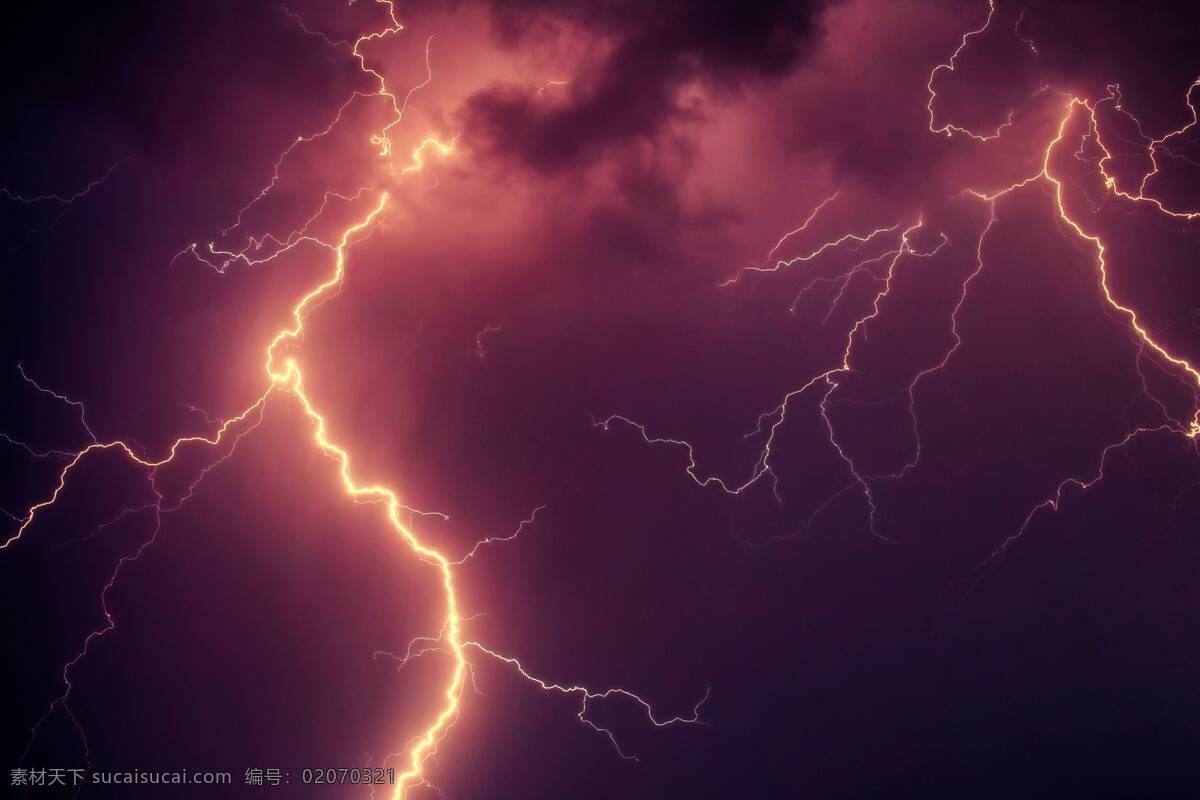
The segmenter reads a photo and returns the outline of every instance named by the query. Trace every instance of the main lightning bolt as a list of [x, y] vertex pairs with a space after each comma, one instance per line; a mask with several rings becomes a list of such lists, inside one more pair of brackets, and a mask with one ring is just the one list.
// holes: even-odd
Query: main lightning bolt
[[[433, 786], [426, 773], [427, 761], [460, 716], [464, 681], [474, 674], [467, 656], [467, 648], [513, 667], [524, 679], [544, 691], [580, 697], [579, 721], [608, 738], [621, 757], [626, 757], [612, 732], [587, 719], [588, 702], [621, 696], [638, 704], [655, 727], [697, 722], [707, 692], [686, 717], [660, 718], [642, 697], [624, 688], [610, 688], [601, 691], [539, 679], [518, 660], [463, 637], [465, 619], [461, 612], [453, 568], [469, 560], [485, 545], [513, 540], [533, 521], [540, 507], [509, 536], [483, 538], [457, 561], [419, 537], [403, 517], [419, 513], [401, 502], [398, 491], [385, 485], [359, 482], [351, 467], [351, 453], [329, 436], [327, 418], [307, 393], [303, 368], [290, 350], [303, 339], [308, 316], [343, 287], [349, 246], [369, 236], [381, 220], [389, 202], [389, 193], [363, 187], [353, 194], [325, 191], [318, 207], [298, 229], [286, 234], [250, 235], [241, 249], [191, 243], [175, 255], [172, 262], [186, 255], [221, 274], [237, 263], [251, 268], [275, 260], [307, 241], [333, 253], [333, 269], [327, 278], [304, 294], [291, 309], [291, 323], [274, 334], [264, 350], [265, 389], [242, 412], [221, 422], [213, 434], [179, 437], [156, 459], [146, 455], [130, 440], [99, 441], [87, 423], [84, 404], [40, 386], [19, 366], [23, 378], [37, 390], [77, 409], [90, 443], [77, 451], [40, 451], [10, 437], [3, 437], [38, 458], [59, 457], [66, 461], [49, 496], [14, 518], [18, 528], [0, 544], [1, 551], [19, 542], [42, 513], [60, 499], [74, 470], [89, 454], [115, 450], [146, 470], [155, 502], [124, 510], [81, 539], [89, 538], [133, 514], [152, 509], [156, 523], [150, 536], [130, 555], [121, 557], [100, 595], [105, 625], [87, 635], [80, 650], [62, 668], [64, 690], [32, 728], [25, 756], [29, 754], [38, 730], [56, 709], [63, 709], [79, 731], [87, 757], [87, 739], [67, 702], [72, 689], [71, 672], [87, 654], [92, 643], [117, 627], [106, 600], [124, 565], [139, 558], [156, 540], [164, 514], [180, 509], [208, 473], [234, 455], [238, 443], [259, 425], [268, 402], [274, 396], [291, 396], [310, 422], [314, 446], [337, 465], [340, 487], [353, 501], [380, 504], [391, 530], [405, 542], [415, 556], [438, 571], [445, 609], [439, 636], [415, 639], [430, 645], [414, 652], [410, 643], [408, 658], [435, 650], [449, 654], [453, 663], [441, 690], [442, 702], [426, 726], [408, 739], [404, 751], [387, 758], [401, 757], [406, 765], [398, 775], [392, 796], [398, 800], [417, 786]], [[409, 163], [397, 170], [391, 159], [391, 130], [403, 120], [411, 96], [431, 83], [430, 38], [425, 41], [426, 79], [409, 90], [402, 100], [388, 88], [384, 75], [369, 65], [360, 47], [403, 31], [391, 0], [375, 0], [386, 9], [386, 26], [349, 42], [332, 39], [305, 26], [303, 20], [288, 8], [281, 9], [305, 32], [334, 47], [348, 47], [362, 73], [376, 82], [374, 92], [355, 91], [339, 108], [333, 120], [318, 132], [298, 137], [277, 157], [269, 181], [238, 211], [233, 222], [220, 232], [224, 238], [241, 228], [245, 214], [272, 192], [279, 183], [281, 167], [296, 148], [327, 136], [342, 122], [344, 112], [357, 98], [382, 97], [392, 111], [388, 123], [368, 139], [396, 178], [423, 171], [431, 151], [446, 157], [454, 151], [454, 142], [429, 135], [412, 150]], [[159, 469], [173, 463], [181, 452], [196, 447], [210, 448], [216, 455], [171, 504], [156, 483]], [[370, 210], [330, 242], [310, 231], [334, 201], [354, 203], [374, 194]], [[27, 203], [53, 201], [67, 208], [102, 182], [102, 177], [71, 197], [55, 195], [24, 197], [2, 189], [9, 198]]]

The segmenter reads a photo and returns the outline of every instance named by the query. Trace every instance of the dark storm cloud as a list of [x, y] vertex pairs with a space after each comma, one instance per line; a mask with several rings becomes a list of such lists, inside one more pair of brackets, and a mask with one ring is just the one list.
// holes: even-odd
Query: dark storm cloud
[[767, 80], [787, 74], [807, 52], [820, 3], [810, 1], [727, 3], [649, 3], [620, 0], [595, 4], [570, 3], [559, 0], [533, 0], [523, 3], [498, 3], [492, 7], [494, 29], [503, 42], [516, 48], [542, 21], [567, 21], [616, 43], [597, 68], [572, 85], [569, 105], [548, 110], [529, 88], [501, 84], [478, 93], [469, 100], [466, 112], [468, 133], [486, 148], [513, 156], [537, 169], [551, 170], [594, 158], [609, 145], [656, 133], [667, 119], [680, 110], [676, 93], [685, 82], [696, 79], [721, 89], [734, 89], [748, 81]]

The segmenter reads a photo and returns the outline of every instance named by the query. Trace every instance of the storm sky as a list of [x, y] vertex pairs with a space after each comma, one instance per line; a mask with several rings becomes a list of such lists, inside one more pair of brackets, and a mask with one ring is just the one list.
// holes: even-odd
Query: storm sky
[[[44, 8], [17, 22], [4, 57], [2, 342], [0, 352], [4, 540], [54, 491], [66, 462], [91, 442], [119, 441], [156, 460], [181, 436], [208, 435], [264, 392], [264, 351], [302, 296], [332, 272], [334, 242], [386, 192], [386, 210], [346, 248], [346, 280], [310, 314], [292, 354], [359, 478], [396, 489], [413, 532], [455, 561], [454, 571], [466, 635], [548, 683], [636, 692], [661, 720], [698, 714], [698, 722], [656, 726], [628, 695], [590, 701], [582, 722], [578, 694], [543, 691], [502, 660], [475, 651], [457, 719], [411, 797], [505, 798], [1178, 796], [1193, 785], [1200, 734], [1200, 458], [1196, 446], [1200, 352], [1200, 131], [1194, 129], [1200, 17], [1159, 4], [1024, 2], [474, 2], [358, 3], [151, 3]], [[365, 797], [365, 788], [298, 786], [302, 768], [379, 765], [428, 724], [452, 663], [444, 651], [398, 662], [415, 637], [437, 637], [446, 611], [438, 576], [391, 531], [376, 506], [352, 502], [294, 398], [270, 394], [235, 448], [190, 448], [156, 475], [112, 449], [87, 454], [60, 493], [0, 554], [9, 689], [0, 695], [0, 763], [16, 766], [232, 770], [236, 786], [208, 796]], [[291, 787], [253, 790], [239, 785], [246, 767], [291, 769]]]

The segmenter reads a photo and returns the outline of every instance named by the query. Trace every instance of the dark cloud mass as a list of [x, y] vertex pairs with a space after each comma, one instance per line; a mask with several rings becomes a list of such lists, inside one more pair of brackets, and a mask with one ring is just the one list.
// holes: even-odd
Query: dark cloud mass
[[700, 81], [727, 91], [748, 83], [780, 78], [795, 66], [810, 47], [820, 2], [687, 3], [610, 2], [593, 4], [565, 2], [494, 4], [490, 10], [495, 29], [510, 48], [519, 48], [529, 37], [543, 34], [547, 23], [579, 27], [605, 38], [608, 51], [568, 90], [569, 101], [564, 108], [545, 110], [528, 87], [502, 86], [487, 88], [471, 97], [466, 108], [468, 130], [494, 150], [509, 154], [538, 169], [560, 168], [601, 157], [606, 147], [657, 133], [664, 122], [681, 110], [678, 92], [687, 81]]

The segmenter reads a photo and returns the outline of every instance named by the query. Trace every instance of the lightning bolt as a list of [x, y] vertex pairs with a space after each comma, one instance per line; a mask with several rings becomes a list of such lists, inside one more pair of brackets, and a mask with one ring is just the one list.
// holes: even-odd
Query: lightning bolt
[[[1192, 94], [1200, 84], [1200, 77], [1189, 86], [1185, 96], [1185, 102], [1191, 112], [1192, 120], [1178, 129], [1170, 131], [1158, 138], [1151, 138], [1145, 135], [1141, 123], [1122, 107], [1119, 85], [1110, 85], [1106, 96], [1092, 105], [1078, 98], [1073, 98], [1089, 112], [1091, 138], [1104, 153], [1098, 164], [1105, 185], [1113, 194], [1130, 202], [1150, 204], [1163, 215], [1185, 220], [1200, 219], [1200, 211], [1172, 210], [1159, 199], [1146, 194], [1148, 183], [1159, 174], [1160, 166], [1157, 160], [1160, 148], [1171, 156], [1179, 157], [1166, 147], [1165, 143], [1184, 134], [1197, 124], [1197, 111], [1192, 100]], [[1106, 103], [1127, 116], [1133, 121], [1146, 143], [1148, 156], [1152, 166], [1143, 176], [1135, 194], [1119, 189], [1117, 179], [1105, 169], [1115, 158], [1102, 139], [1100, 127], [1096, 115], [1102, 105]]]
[[[84, 404], [39, 385], [18, 365], [23, 379], [35, 389], [77, 409], [90, 443], [78, 451], [41, 451], [5, 435], [5, 440], [22, 447], [35, 457], [62, 457], [66, 462], [51, 493], [20, 516], [11, 515], [19, 526], [0, 546], [3, 551], [20, 541], [38, 518], [61, 497], [75, 468], [87, 457], [100, 451], [117, 451], [146, 470], [155, 502], [123, 510], [88, 534], [65, 544], [90, 538], [134, 514], [153, 510], [153, 531], [132, 553], [120, 558], [100, 594], [105, 624], [87, 635], [79, 651], [62, 668], [63, 691], [31, 729], [24, 762], [43, 723], [59, 708], [69, 716], [80, 735], [86, 758], [90, 758], [86, 736], [69, 705], [72, 670], [86, 657], [93, 642], [117, 628], [107, 600], [125, 565], [138, 559], [157, 539], [164, 515], [183, 507], [207, 474], [234, 455], [238, 442], [258, 427], [270, 399], [289, 395], [307, 417], [315, 449], [336, 463], [340, 489], [353, 501], [381, 505], [391, 530], [406, 543], [413, 555], [436, 570], [442, 587], [445, 612], [438, 637], [417, 637], [400, 663], [434, 650], [449, 654], [453, 663], [442, 685], [440, 706], [424, 728], [409, 738], [402, 753], [389, 754], [385, 762], [401, 757], [406, 766], [398, 775], [392, 796], [399, 800], [415, 787], [434, 787], [426, 773], [428, 761], [460, 716], [464, 683], [474, 672], [467, 655], [468, 649], [514, 668], [520, 676], [543, 691], [577, 696], [580, 700], [579, 721], [606, 737], [623, 758], [630, 758], [620, 748], [613, 733], [587, 719], [588, 702], [618, 697], [638, 703], [654, 727], [699, 722], [699, 712], [709, 693], [694, 705], [691, 716], [660, 718], [640, 695], [617, 687], [594, 692], [583, 685], [560, 684], [539, 679], [518, 660], [464, 637], [464, 618], [456, 590], [454, 568], [470, 560], [485, 545], [513, 540], [536, 519], [540, 506], [510, 535], [482, 539], [456, 561], [418, 536], [404, 515], [427, 514], [404, 505], [397, 490], [382, 484], [361, 482], [353, 473], [351, 452], [330, 437], [327, 419], [308, 394], [303, 369], [291, 350], [302, 341], [308, 316], [342, 289], [350, 245], [369, 237], [382, 220], [390, 198], [388, 191], [363, 187], [353, 193], [324, 192], [319, 206], [298, 229], [286, 234], [249, 235], [241, 249], [191, 243], [172, 257], [172, 263], [188, 255], [207, 268], [223, 274], [236, 263], [251, 268], [274, 261], [307, 241], [331, 251], [334, 265], [328, 277], [301, 296], [290, 312], [290, 324], [276, 332], [265, 348], [263, 367], [268, 382], [260, 395], [240, 413], [221, 422], [212, 435], [187, 435], [174, 440], [159, 459], [146, 456], [129, 440], [100, 441], [88, 425]], [[425, 43], [426, 78], [401, 99], [390, 90], [384, 76], [368, 64], [360, 47], [404, 31], [391, 0], [375, 0], [386, 9], [387, 24], [348, 43], [309, 29], [299, 15], [287, 8], [280, 9], [305, 33], [333, 47], [348, 47], [361, 72], [377, 84], [372, 92], [355, 91], [339, 108], [332, 122], [314, 133], [297, 137], [279, 154], [267, 183], [238, 211], [232, 223], [220, 231], [225, 238], [242, 227], [246, 213], [277, 188], [283, 166], [295, 149], [327, 136], [342, 122], [344, 112], [359, 98], [382, 97], [391, 109], [390, 120], [368, 139], [397, 178], [425, 170], [429, 150], [445, 157], [454, 151], [454, 141], [427, 135], [411, 152], [409, 163], [398, 170], [390, 159], [393, 150], [390, 133], [403, 119], [411, 96], [431, 83], [430, 38]], [[174, 462], [180, 452], [200, 446], [216, 453], [172, 503], [156, 485], [159, 469]], [[371, 209], [331, 241], [310, 232], [334, 200], [351, 205], [373, 195]], [[103, 181], [103, 177], [69, 198], [52, 195], [29, 198], [2, 191], [12, 199], [30, 203], [52, 200], [67, 207]], [[206, 412], [183, 404], [210, 421]]]
[[39, 229], [45, 232], [52, 231], [74, 206], [76, 202], [86, 197], [108, 180], [112, 174], [125, 159], [119, 159], [111, 164], [103, 174], [87, 183], [80, 189], [69, 195], [58, 193], [47, 193], [35, 195], [29, 195], [14, 191], [7, 186], [0, 186], [0, 194], [11, 201], [25, 205], [32, 206], [44, 204], [52, 204], [58, 206], [58, 211], [52, 216], [50, 224]]
[[[1172, 352], [1149, 331], [1134, 308], [1120, 301], [1111, 288], [1105, 240], [1069, 211], [1064, 178], [1053, 171], [1051, 161], [1077, 114], [1086, 116], [1086, 128], [1075, 156], [1080, 160], [1087, 140], [1094, 142], [1102, 154], [1095, 166], [1109, 194], [1172, 219], [1189, 222], [1200, 218], [1200, 211], [1174, 208], [1148, 191], [1160, 169], [1159, 154], [1182, 159], [1168, 145], [1200, 125], [1193, 97], [1200, 84], [1199, 77], [1188, 88], [1183, 97], [1192, 118], [1185, 125], [1156, 137], [1146, 134], [1140, 122], [1121, 106], [1119, 86], [1109, 86], [1106, 95], [1094, 101], [1077, 95], [1058, 92], [1065, 99], [1055, 132], [1042, 151], [1039, 171], [997, 191], [965, 190], [961, 194], [987, 204], [988, 215], [974, 246], [974, 266], [965, 277], [949, 317], [950, 346], [939, 361], [919, 370], [903, 392], [915, 442], [912, 458], [891, 474], [863, 474], [838, 438], [829, 414], [830, 401], [839, 384], [838, 378], [853, 371], [854, 347], [881, 312], [880, 304], [889, 294], [897, 265], [903, 257], [931, 257], [950, 241], [941, 233], [939, 245], [927, 253], [914, 250], [909, 239], [924, 223], [899, 223], [858, 232], [843, 233], [797, 256], [780, 260], [776, 255], [792, 237], [804, 232], [840, 192], [835, 192], [817, 205], [798, 227], [784, 234], [768, 252], [765, 262], [743, 268], [718, 286], [731, 288], [751, 273], [770, 274], [811, 263], [847, 245], [856, 250], [877, 239], [900, 231], [897, 246], [831, 276], [816, 275], [803, 285], [790, 308], [795, 315], [800, 300], [818, 284], [833, 284], [839, 289], [822, 323], [828, 322], [854, 276], [864, 274], [879, 285], [867, 313], [851, 322], [839, 363], [787, 393], [777, 406], [759, 415], [756, 427], [746, 437], [766, 437], [748, 477], [740, 483], [700, 471], [695, 447], [686, 439], [651, 434], [645, 426], [619, 413], [592, 422], [595, 428], [608, 432], [616, 423], [633, 429], [647, 445], [677, 448], [686, 455], [685, 473], [701, 488], [713, 487], [737, 497], [762, 480], [769, 480], [775, 500], [782, 506], [778, 476], [772, 468], [772, 448], [793, 400], [819, 386], [822, 392], [818, 407], [826, 428], [829, 444], [845, 465], [850, 482], [821, 502], [798, 530], [788, 535], [772, 537], [759, 546], [803, 532], [833, 503], [857, 487], [867, 506], [870, 532], [885, 540], [876, 527], [876, 508], [871, 487], [878, 481], [900, 481], [921, 462], [921, 439], [915, 407], [918, 388], [929, 376], [944, 370], [963, 345], [958, 319], [971, 285], [984, 269], [983, 247], [997, 220], [997, 202], [1036, 183], [1050, 189], [1056, 221], [1095, 258], [1099, 291], [1107, 307], [1125, 320], [1140, 349], [1136, 366], [1146, 394], [1163, 412], [1166, 424], [1137, 427], [1102, 449], [1092, 475], [1066, 477], [1047, 499], [1032, 508], [1017, 531], [1004, 539], [983, 566], [998, 564], [1008, 547], [1020, 538], [1040, 511], [1058, 509], [1065, 489], [1072, 486], [1085, 490], [1103, 479], [1106, 458], [1142, 435], [1163, 432], [1180, 435], [1200, 454], [1200, 372], [1190, 361]], [[1105, 142], [1098, 112], [1107, 105], [1134, 121], [1151, 163], [1133, 191], [1124, 190], [1108, 169], [1115, 155]], [[996, 14], [995, 1], [989, 0], [983, 25], [965, 32], [948, 60], [933, 67], [927, 80], [929, 132], [948, 137], [961, 136], [985, 146], [1001, 137], [1013, 125], [1014, 109], [994, 131], [980, 133], [948, 121], [938, 125], [936, 84], [940, 75], [956, 71], [959, 59], [972, 40], [990, 29]], [[1155, 358], [1188, 381], [1197, 400], [1191, 420], [1171, 420], [1163, 403], [1150, 395], [1141, 366], [1143, 358]], [[1037, 44], [1020, 33], [1027, 6], [1013, 24], [1013, 34], [1036, 56]], [[887, 264], [881, 276], [871, 271], [878, 264]], [[1044, 85], [1033, 96], [1049, 91]], [[1175, 502], [1193, 488], [1185, 488]]]
[[273, 388], [286, 389], [297, 399], [313, 427], [313, 438], [320, 451], [333, 459], [338, 466], [342, 488], [351, 498], [384, 504], [388, 523], [419, 558], [438, 570], [445, 597], [444, 639], [453, 658], [454, 665], [443, 692], [444, 704], [433, 720], [408, 749], [408, 766], [398, 777], [395, 797], [404, 797], [408, 787], [422, 782], [422, 770], [426, 758], [458, 717], [461, 695], [467, 667], [462, 635], [462, 621], [450, 560], [438, 550], [420, 540], [400, 517], [404, 507], [394, 489], [378, 484], [361, 484], [355, 481], [351, 470], [350, 453], [329, 438], [326, 419], [315, 406], [305, 391], [303, 373], [296, 359], [278, 352], [301, 337], [308, 312], [342, 284], [345, 273], [346, 249], [354, 236], [369, 228], [384, 210], [388, 199], [387, 193], [382, 193], [373, 209], [364, 219], [344, 231], [336, 251], [334, 274], [305, 295], [294, 308], [292, 326], [277, 333], [267, 348], [265, 367]]
[[[352, 453], [330, 436], [327, 416], [309, 396], [302, 366], [293, 351], [303, 338], [308, 317], [343, 287], [350, 247], [370, 236], [384, 220], [390, 197], [389, 191], [366, 185], [355, 192], [325, 191], [312, 214], [290, 233], [247, 235], [243, 245], [190, 243], [172, 261], [188, 256], [220, 274], [237, 264], [251, 269], [277, 260], [303, 243], [315, 243], [332, 254], [333, 271], [294, 303], [289, 324], [276, 332], [264, 350], [265, 388], [240, 413], [218, 423], [211, 434], [180, 436], [156, 459], [128, 440], [99, 440], [89, 425], [83, 403], [39, 385], [19, 366], [23, 378], [37, 390], [76, 409], [89, 443], [77, 450], [45, 450], [5, 437], [38, 458], [62, 458], [65, 462], [49, 495], [14, 517], [18, 527], [0, 546], [3, 551], [20, 541], [42, 513], [60, 499], [76, 467], [93, 453], [116, 451], [146, 471], [155, 502], [125, 509], [82, 538], [88, 538], [132, 515], [153, 512], [153, 532], [131, 554], [121, 557], [100, 594], [105, 626], [88, 634], [77, 654], [62, 667], [63, 692], [31, 730], [30, 747], [42, 723], [60, 707], [78, 725], [70, 708], [71, 672], [87, 654], [92, 643], [117, 627], [106, 598], [124, 568], [155, 542], [165, 514], [180, 509], [208, 473], [233, 456], [239, 442], [258, 427], [269, 401], [288, 396], [304, 412], [314, 448], [336, 464], [340, 489], [351, 500], [379, 505], [390, 528], [440, 579], [444, 612], [437, 635], [414, 638], [399, 663], [436, 651], [450, 656], [451, 666], [442, 681], [438, 707], [423, 728], [408, 739], [403, 751], [389, 756], [405, 763], [392, 796], [403, 799], [413, 787], [430, 786], [427, 763], [461, 716], [465, 681], [474, 675], [471, 655], [504, 664], [541, 691], [577, 698], [579, 721], [607, 739], [621, 757], [628, 758], [611, 731], [588, 718], [589, 704], [617, 697], [638, 705], [653, 727], [698, 723], [707, 692], [686, 716], [660, 716], [643, 697], [623, 688], [599, 689], [541, 678], [519, 661], [467, 636], [454, 571], [488, 544], [513, 540], [535, 519], [540, 507], [509, 536], [484, 538], [457, 561], [416, 534], [410, 519], [416, 511], [403, 503], [399, 491], [384, 484], [362, 482], [352, 467]], [[919, 211], [889, 225], [857, 227], [790, 259], [778, 255], [841, 196], [836, 191], [815, 206], [801, 224], [780, 236], [761, 262], [743, 268], [718, 286], [733, 287], [749, 277], [802, 268], [844, 247], [853, 252], [883, 241], [885, 251], [857, 262], [833, 277], [815, 276], [800, 291], [791, 307], [819, 282], [837, 286], [826, 323], [854, 280], [862, 277], [874, 285], [868, 310], [853, 320], [834, 362], [785, 394], [776, 406], [758, 415], [756, 427], [746, 435], [764, 441], [748, 477], [740, 482], [701, 472], [695, 447], [685, 439], [655, 435], [629, 417], [614, 413], [592, 423], [604, 432], [618, 425], [633, 429], [647, 445], [676, 448], [686, 455], [685, 473], [698, 485], [736, 496], [767, 480], [778, 503], [783, 504], [772, 451], [794, 400], [815, 390], [829, 444], [847, 471], [845, 485], [816, 507], [801, 529], [806, 529], [837, 500], [856, 490], [867, 504], [869, 529], [881, 539], [873, 490], [878, 482], [901, 480], [921, 462], [921, 441], [915, 396], [926, 378], [945, 369], [963, 345], [958, 319], [973, 281], [985, 270], [984, 245], [997, 220], [998, 203], [1034, 184], [1050, 190], [1056, 221], [1095, 258], [1098, 289], [1108, 308], [1124, 319], [1139, 346], [1137, 370], [1145, 358], [1171, 369], [1200, 393], [1200, 370], [1155, 338], [1133, 307], [1122, 302], [1111, 289], [1107, 246], [1102, 236], [1070, 211], [1065, 178], [1054, 171], [1051, 157], [1065, 144], [1071, 124], [1085, 117], [1084, 135], [1103, 153], [1096, 165], [1106, 191], [1114, 197], [1184, 223], [1200, 219], [1200, 211], [1176, 208], [1151, 192], [1160, 169], [1159, 155], [1182, 159], [1170, 145], [1199, 125], [1193, 99], [1199, 78], [1184, 93], [1191, 121], [1159, 136], [1148, 136], [1134, 119], [1151, 164], [1132, 191], [1108, 171], [1114, 158], [1098, 115], [1106, 106], [1126, 116], [1116, 84], [1099, 100], [1066, 94], [1056, 132], [1044, 147], [1039, 171], [994, 192], [968, 188], [962, 194], [986, 206], [988, 214], [974, 246], [974, 266], [964, 278], [949, 317], [950, 345], [939, 360], [919, 370], [903, 391], [915, 441], [913, 456], [893, 473], [872, 474], [862, 470], [839, 437], [830, 415], [831, 403], [845, 376], [855, 371], [855, 350], [881, 313], [902, 262], [935, 257], [951, 240], [941, 231], [933, 248], [922, 250], [912, 241], [926, 225]], [[361, 48], [405, 31], [390, 0], [375, 0], [387, 15], [383, 26], [350, 42], [309, 29], [295, 12], [282, 10], [305, 34], [348, 51], [373, 88], [353, 91], [326, 126], [296, 138], [280, 153], [266, 182], [220, 231], [222, 242], [242, 230], [247, 213], [275, 191], [289, 157], [298, 149], [330, 135], [354, 102], [377, 97], [388, 107], [390, 119], [367, 139], [396, 179], [424, 171], [433, 156], [451, 157], [457, 139], [428, 135], [410, 151], [402, 165], [393, 161], [392, 131], [404, 120], [410, 99], [434, 80], [430, 57], [432, 37], [425, 41], [426, 78], [401, 97], [390, 89], [384, 75], [371, 65]], [[1048, 498], [1030, 510], [1019, 528], [999, 544], [986, 563], [997, 564], [1042, 510], [1057, 510], [1068, 487], [1086, 490], [1103, 479], [1106, 459], [1136, 438], [1157, 432], [1180, 436], [1194, 446], [1200, 434], [1199, 402], [1190, 419], [1136, 427], [1102, 449], [1092, 474], [1065, 478]], [[1014, 110], [993, 131], [977, 132], [938, 118], [936, 85], [940, 76], [955, 72], [970, 42], [990, 28], [997, 10], [991, 0], [982, 26], [966, 32], [947, 61], [933, 67], [927, 81], [929, 133], [947, 137], [962, 136], [986, 146], [1013, 128]], [[192, 448], [209, 450], [213, 456], [178, 497], [168, 498], [156, 483], [158, 471]], [[334, 202], [354, 205], [369, 200], [369, 209], [331, 240], [312, 232]], [[106, 179], [110, 172], [73, 195], [24, 195], [0, 189], [11, 200], [24, 203], [53, 202], [66, 210]], [[1020, 35], [1024, 9], [1012, 31], [1036, 55], [1036, 43]], [[500, 328], [488, 326], [476, 338], [476, 354], [485, 358], [481, 337]], [[564, 82], [551, 81], [538, 92]]]
[[88, 195], [107, 180], [120, 164], [122, 160], [117, 160], [102, 175], [91, 181], [71, 195], [65, 195], [57, 193], [49, 193], [37, 195], [27, 195], [15, 192], [6, 186], [0, 187], [0, 193], [10, 200], [23, 204], [54, 203], [67, 209], [78, 200]]
[[[988, 142], [999, 138], [1003, 131], [1013, 124], [1014, 111], [1008, 112], [1006, 120], [990, 133], [981, 134], [948, 122], [936, 127], [936, 114], [934, 107], [936, 92], [934, 85], [938, 75], [943, 72], [956, 72], [958, 59], [967, 47], [971, 39], [984, 33], [990, 27], [996, 12], [995, 0], [989, 0], [987, 15], [981, 27], [964, 33], [958, 46], [947, 62], [936, 66], [931, 72], [927, 86], [929, 97], [927, 106], [930, 132], [950, 137], [956, 134], [964, 135], [980, 142]], [[1020, 37], [1016, 30], [1020, 23], [1020, 18], [1014, 28], [1016, 35]], [[1032, 48], [1032, 42], [1022, 39]], [[1020, 13], [1022, 19], [1025, 12]]]
[[491, 335], [503, 331], [504, 323], [501, 322], [496, 324], [488, 324], [478, 331], [474, 338], [474, 347], [468, 352], [477, 358], [482, 361], [487, 359], [487, 348], [483, 340]]
[[[1170, 210], [1160, 199], [1143, 194], [1146, 183], [1158, 170], [1157, 162], [1143, 178], [1137, 195], [1118, 190], [1116, 181], [1103, 167], [1113, 156], [1102, 142], [1097, 110], [1105, 102], [1120, 104], [1115, 85], [1107, 96], [1095, 102], [1076, 96], [1068, 97], [1055, 137], [1046, 145], [1040, 172], [991, 194], [970, 191], [977, 197], [993, 205], [999, 199], [1040, 180], [1051, 185], [1057, 218], [1080, 240], [1087, 243], [1094, 255], [1101, 293], [1108, 307], [1124, 317], [1139, 343], [1139, 375], [1141, 354], [1148, 350], [1176, 369], [1192, 383], [1194, 396], [1200, 397], [1200, 371], [1187, 360], [1171, 352], [1151, 335], [1133, 308], [1120, 302], [1114, 295], [1110, 284], [1106, 245], [1099, 234], [1086, 230], [1082, 222], [1071, 216], [1064, 195], [1064, 180], [1051, 172], [1051, 158], [1054, 151], [1064, 140], [1068, 127], [1078, 112], [1087, 116], [1087, 136], [1091, 136], [1105, 154], [1097, 165], [1106, 188], [1115, 195], [1133, 203], [1146, 203], [1165, 216], [1192, 220], [1200, 214]], [[1058, 511], [1065, 491], [1070, 485], [1085, 491], [1104, 479], [1107, 457], [1144, 434], [1166, 432], [1183, 436], [1194, 448], [1200, 432], [1200, 402], [1190, 420], [1183, 423], [1173, 420], [1161, 425], [1137, 427], [1118, 440], [1104, 447], [1091, 477], [1072, 476], [1065, 479], [1056, 487], [1052, 495], [1031, 510], [1018, 530], [1004, 539], [982, 566], [998, 565], [1010, 546], [1023, 536], [1038, 513], [1043, 510]], [[1189, 87], [1186, 100], [1193, 113], [1193, 122], [1158, 139], [1149, 140], [1150, 154], [1165, 141], [1195, 125], [1195, 110], [1190, 97], [1199, 80]]]
[[[725, 287], [734, 285], [745, 272], [775, 272], [812, 259], [849, 241], [861, 246], [880, 236], [900, 230], [896, 246], [879, 256], [859, 262], [842, 273], [838, 279], [845, 282], [874, 263], [886, 262], [883, 276], [870, 275], [880, 285], [873, 298], [870, 311], [857, 319], [849, 329], [839, 363], [815, 376], [786, 394], [776, 407], [760, 414], [755, 429], [746, 434], [747, 438], [765, 436], [764, 443], [748, 478], [739, 485], [714, 475], [699, 475], [694, 446], [686, 440], [651, 435], [643, 425], [623, 415], [614, 414], [593, 422], [594, 427], [607, 432], [615, 422], [635, 429], [646, 444], [673, 446], [686, 452], [689, 461], [684, 471], [700, 487], [716, 486], [728, 495], [740, 495], [762, 480], [769, 480], [774, 498], [782, 506], [783, 499], [779, 492], [779, 478], [771, 463], [776, 436], [786, 421], [791, 403], [814, 388], [823, 387], [819, 407], [831, 446], [846, 466], [853, 483], [838, 492], [818, 509], [818, 513], [857, 484], [870, 508], [869, 519], [872, 534], [883, 540], [875, 524], [876, 509], [870, 482], [884, 476], [863, 475], [838, 438], [829, 411], [829, 400], [839, 386], [838, 377], [853, 372], [852, 356], [856, 342], [865, 335], [866, 328], [881, 312], [880, 304], [890, 291], [897, 266], [903, 257], [928, 258], [937, 254], [950, 240], [943, 234], [939, 234], [939, 242], [931, 251], [916, 250], [911, 241], [913, 234], [925, 225], [922, 217], [915, 221], [902, 228], [902, 223], [876, 229], [866, 234], [847, 234], [827, 242], [806, 254], [765, 267], [750, 267], [718, 285]], [[818, 206], [805, 223], [787, 237], [807, 226], [822, 206]], [[800, 294], [813, 286], [811, 281]]]

